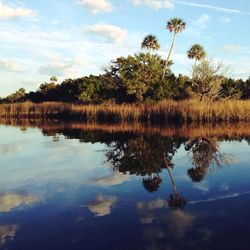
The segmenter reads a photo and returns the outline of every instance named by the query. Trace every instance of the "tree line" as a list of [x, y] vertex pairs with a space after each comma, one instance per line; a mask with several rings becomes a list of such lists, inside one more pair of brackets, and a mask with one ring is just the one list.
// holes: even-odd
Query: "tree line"
[[198, 98], [202, 101], [212, 101], [224, 98], [249, 99], [250, 95], [250, 77], [245, 81], [241, 79], [236, 80], [231, 78], [226, 77], [227, 66], [223, 63], [207, 58], [207, 54], [203, 46], [199, 44], [194, 44], [187, 52], [188, 58], [193, 59], [195, 64], [192, 67], [192, 77], [180, 74], [176, 76], [171, 70], [173, 63], [171, 56], [175, 43], [177, 35], [186, 29], [186, 24], [181, 18], [172, 18], [167, 22], [166, 29], [173, 34], [173, 39], [166, 59], [156, 53], [160, 48], [160, 44], [156, 36], [151, 34], [145, 37], [141, 44], [141, 48], [148, 50], [125, 57], [119, 57], [113, 61], [109, 67], [105, 68], [103, 73], [97, 76], [91, 75], [75, 79], [66, 79], [59, 85], [55, 76], [51, 77], [49, 82], [43, 82], [37, 90], [26, 93], [25, 89], [21, 88], [15, 92], [0, 100], [1, 103], [9, 103], [30, 101], [33, 102], [58, 101], [62, 102], [95, 103], [97, 104], [106, 102], [123, 103], [140, 103], [155, 102], [167, 99], [179, 100], [189, 98]]

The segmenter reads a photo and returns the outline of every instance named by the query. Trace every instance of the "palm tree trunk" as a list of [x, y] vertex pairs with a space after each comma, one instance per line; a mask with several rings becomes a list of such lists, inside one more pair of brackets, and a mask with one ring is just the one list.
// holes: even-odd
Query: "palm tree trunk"
[[164, 79], [168, 65], [168, 62], [169, 64], [171, 54], [174, 47], [175, 42], [177, 33], [175, 32], [174, 31], [174, 36], [172, 42], [168, 55], [166, 62], [166, 63], [163, 74], [163, 79]]
[[194, 71], [196, 68], [197, 63], [197, 59], [195, 59], [195, 61], [192, 72], [192, 79], [194, 79]]
[[175, 195], [178, 193], [177, 190], [174, 180], [174, 179], [168, 165], [165, 155], [164, 156], [164, 162], [167, 168], [168, 173], [170, 177], [172, 184]]

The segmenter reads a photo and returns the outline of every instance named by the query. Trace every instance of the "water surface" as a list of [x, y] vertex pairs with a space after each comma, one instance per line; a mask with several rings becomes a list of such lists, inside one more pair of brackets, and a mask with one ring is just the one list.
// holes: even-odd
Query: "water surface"
[[115, 249], [249, 249], [248, 242], [250, 227], [249, 211], [250, 207], [250, 170], [249, 166], [250, 156], [249, 152], [250, 132], [246, 125], [200, 128], [144, 128], [140, 127], [104, 126], [77, 124], [65, 124], [50, 122], [9, 122], [0, 125], [0, 248], [12, 250], [23, 249], [72, 249]]

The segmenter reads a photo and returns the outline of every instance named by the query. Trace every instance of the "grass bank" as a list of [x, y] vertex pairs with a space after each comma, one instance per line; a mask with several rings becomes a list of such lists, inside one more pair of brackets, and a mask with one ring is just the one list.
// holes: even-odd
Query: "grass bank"
[[230, 100], [211, 103], [201, 103], [195, 100], [188, 100], [184, 101], [165, 101], [154, 104], [141, 104], [137, 105], [133, 104], [126, 104], [120, 105], [116, 104], [96, 105], [83, 105], [55, 102], [51, 102], [36, 104], [30, 102], [13, 104], [0, 104], [0, 117], [5, 118], [16, 118], [20, 119], [27, 118], [38, 118], [49, 119], [53, 118], [60, 119], [68, 119], [80, 121], [97, 122], [103, 123], [108, 122], [116, 123], [117, 122], [142, 122], [156, 124], [188, 122], [200, 122], [204, 123], [217, 122], [237, 122], [241, 121], [248, 122], [250, 121], [250, 100], [243, 101], [235, 100]]

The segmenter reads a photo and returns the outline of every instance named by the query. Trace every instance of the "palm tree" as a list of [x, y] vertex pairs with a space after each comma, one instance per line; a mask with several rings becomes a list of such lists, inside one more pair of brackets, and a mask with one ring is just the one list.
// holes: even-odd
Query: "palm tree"
[[175, 42], [177, 34], [181, 32], [186, 29], [186, 24], [182, 19], [178, 18], [171, 18], [167, 23], [166, 29], [170, 31], [170, 32], [174, 32], [174, 36], [172, 42], [169, 52], [166, 62], [165, 68], [164, 71], [163, 78], [164, 78], [166, 70], [169, 64], [171, 53], [173, 49]]
[[160, 45], [156, 36], [152, 35], [147, 35], [144, 39], [141, 45], [142, 50], [144, 48], [151, 50], [149, 51], [152, 52], [152, 50], [158, 50], [160, 49]]
[[171, 172], [170, 168], [173, 168], [173, 164], [167, 160], [167, 159], [164, 153], [163, 158], [163, 160], [166, 168], [170, 177], [173, 188], [173, 194], [170, 194], [168, 201], [168, 205], [173, 208], [180, 208], [186, 205], [186, 199], [182, 196], [181, 195], [177, 190], [176, 184], [175, 183], [174, 178]]
[[187, 54], [188, 58], [196, 60], [195, 61], [195, 67], [198, 60], [199, 61], [205, 58], [206, 56], [206, 52], [204, 48], [204, 47], [199, 44], [195, 44], [190, 48], [191, 49], [187, 51]]

